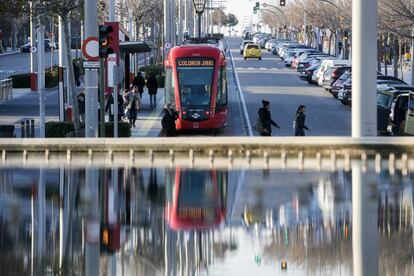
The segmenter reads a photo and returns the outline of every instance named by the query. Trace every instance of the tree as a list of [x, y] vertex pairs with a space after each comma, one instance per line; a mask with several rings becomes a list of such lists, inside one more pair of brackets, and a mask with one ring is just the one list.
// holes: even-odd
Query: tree
[[226, 23], [225, 25], [229, 27], [233, 27], [237, 25], [238, 24], [238, 20], [236, 16], [234, 14], [230, 13], [227, 16]]
[[54, 16], [58, 15], [61, 19], [64, 27], [65, 39], [66, 57], [69, 79], [69, 85], [71, 89], [71, 98], [73, 109], [73, 119], [74, 123], [75, 137], [80, 137], [81, 132], [79, 111], [77, 97], [77, 91], [75, 83], [74, 70], [72, 60], [71, 47], [71, 43], [69, 33], [69, 26], [71, 18], [75, 16], [80, 15], [81, 7], [83, 7], [83, 0], [45, 0], [42, 2], [37, 4], [34, 10], [36, 15], [41, 17]]
[[13, 50], [16, 50], [17, 46], [17, 35], [19, 22], [22, 20], [22, 15], [28, 11], [29, 3], [28, 1], [22, 0], [3, 0], [1, 5], [0, 6], [0, 18], [6, 19], [11, 21], [12, 45]]
[[220, 9], [221, 10], [214, 10], [212, 14], [212, 24], [214, 25], [221, 26], [226, 25], [227, 21], [227, 16], [224, 12], [224, 11]]

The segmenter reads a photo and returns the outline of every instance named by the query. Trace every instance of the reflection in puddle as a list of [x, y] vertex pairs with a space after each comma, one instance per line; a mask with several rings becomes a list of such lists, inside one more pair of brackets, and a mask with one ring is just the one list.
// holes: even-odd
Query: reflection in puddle
[[414, 275], [413, 242], [413, 209], [414, 181], [409, 173], [383, 171], [379, 173], [366, 172], [356, 163], [349, 172], [343, 171], [330, 172], [271, 170], [226, 171], [217, 169], [203, 170], [176, 168], [112, 168], [106, 169], [88, 168], [77, 170], [63, 167], [59, 169], [0, 169], [0, 270], [3, 275], [207, 275], [273, 275], [283, 272], [294, 275]]

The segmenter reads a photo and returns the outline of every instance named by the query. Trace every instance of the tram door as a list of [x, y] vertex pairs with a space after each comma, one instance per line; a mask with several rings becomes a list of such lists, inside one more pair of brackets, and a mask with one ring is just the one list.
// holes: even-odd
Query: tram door
[[408, 107], [405, 127], [405, 133], [410, 135], [414, 135], [414, 92], [410, 92], [409, 97], [408, 103]]

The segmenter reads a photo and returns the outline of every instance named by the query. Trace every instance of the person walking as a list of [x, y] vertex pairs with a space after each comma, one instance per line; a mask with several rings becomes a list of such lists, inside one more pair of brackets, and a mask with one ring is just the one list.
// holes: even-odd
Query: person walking
[[271, 127], [272, 125], [275, 127], [280, 129], [280, 127], [277, 123], [273, 121], [271, 117], [270, 106], [270, 102], [266, 100], [262, 100], [262, 105], [264, 106], [260, 108], [258, 112], [259, 116], [259, 120], [261, 121], [262, 125], [262, 129], [260, 133], [261, 136], [271, 136], [272, 131]]
[[137, 118], [137, 113], [140, 108], [141, 101], [138, 92], [138, 87], [134, 86], [131, 91], [126, 92], [124, 95], [124, 101], [126, 104], [126, 113], [129, 119], [129, 122], [131, 127], [135, 127], [135, 123]]
[[85, 99], [86, 101], [85, 95], [85, 91], [83, 90], [78, 94], [77, 99], [78, 103], [78, 107], [80, 118], [82, 123], [85, 123]]
[[157, 101], [156, 103], [156, 98], [158, 87], [158, 83], [156, 77], [154, 73], [150, 73], [150, 74], [146, 82], [146, 85], [148, 89], [148, 92], [150, 96], [150, 106], [152, 107], [156, 107]]
[[305, 134], [304, 130], [311, 131], [305, 124], [306, 117], [305, 112], [306, 106], [304, 105], [300, 105], [297, 110], [296, 114], [296, 118], [294, 122], [295, 137], [296, 136], [305, 136]]
[[141, 72], [138, 72], [137, 76], [133, 79], [132, 85], [138, 87], [138, 92], [140, 96], [141, 100], [142, 99], [142, 95], [144, 91], [145, 81], [145, 80]]
[[176, 126], [175, 121], [178, 119], [179, 113], [173, 108], [171, 103], [164, 107], [164, 115], [161, 122], [162, 127], [163, 131], [165, 136], [170, 137], [174, 137], [177, 135], [176, 130]]

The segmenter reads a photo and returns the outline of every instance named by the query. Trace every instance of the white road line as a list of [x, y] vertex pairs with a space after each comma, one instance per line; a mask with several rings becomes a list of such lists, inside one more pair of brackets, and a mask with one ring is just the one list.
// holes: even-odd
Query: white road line
[[[244, 97], [239, 80], [238, 75], [234, 61], [232, 51], [230, 51], [230, 56], [233, 69], [234, 70], [237, 88], [242, 104], [246, 121], [247, 126], [248, 128], [248, 132], [249, 136], [253, 136], [253, 133], [251, 124], [247, 110], [247, 109]], [[228, 50], [230, 48], [227, 39], [226, 42]]]

